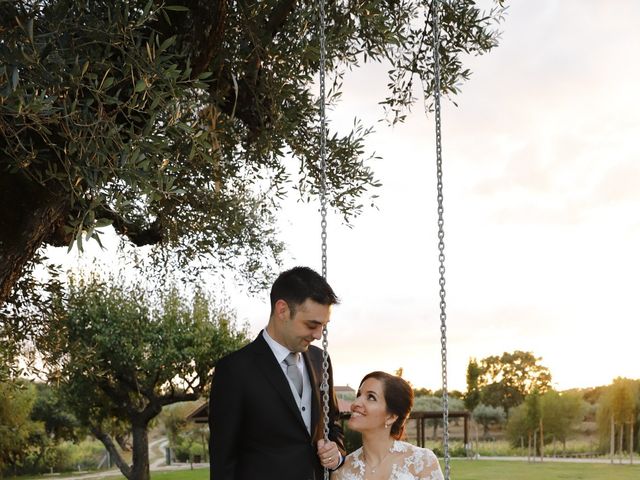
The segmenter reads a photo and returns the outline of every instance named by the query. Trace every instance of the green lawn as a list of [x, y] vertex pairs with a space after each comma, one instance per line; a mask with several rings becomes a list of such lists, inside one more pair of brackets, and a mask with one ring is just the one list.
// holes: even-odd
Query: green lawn
[[[478, 461], [470, 461], [453, 459], [451, 465], [451, 480], [636, 480], [640, 479], [640, 465], [620, 465], [569, 463], [553, 463], [549, 462], [530, 464], [525, 462], [484, 460]], [[199, 470], [156, 473], [152, 474], [152, 480], [208, 480], [209, 470], [204, 468]]]
[[524, 462], [480, 460], [482, 461], [452, 460], [451, 467], [451, 480], [458, 480], [636, 480], [640, 479], [640, 466], [578, 463], [553, 463], [549, 462], [530, 464]]

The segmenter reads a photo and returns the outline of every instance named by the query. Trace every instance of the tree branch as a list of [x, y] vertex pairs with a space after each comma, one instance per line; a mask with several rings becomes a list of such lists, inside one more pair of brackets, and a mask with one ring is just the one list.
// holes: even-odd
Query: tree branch
[[137, 246], [152, 245], [160, 243], [163, 239], [163, 231], [159, 217], [152, 223], [148, 227], [144, 228], [137, 224], [129, 221], [113, 210], [107, 207], [102, 207], [96, 210], [96, 219], [107, 219], [112, 221], [113, 226], [117, 233], [127, 237], [133, 243]]
[[265, 28], [272, 40], [275, 37], [285, 23], [288, 17], [295, 7], [298, 0], [283, 0], [274, 6], [269, 15]]
[[102, 442], [105, 447], [120, 470], [126, 478], [131, 479], [131, 475], [132, 471], [130, 466], [125, 461], [120, 454], [110, 436], [99, 428], [95, 426], [91, 426], [90, 429], [92, 433], [98, 440]]

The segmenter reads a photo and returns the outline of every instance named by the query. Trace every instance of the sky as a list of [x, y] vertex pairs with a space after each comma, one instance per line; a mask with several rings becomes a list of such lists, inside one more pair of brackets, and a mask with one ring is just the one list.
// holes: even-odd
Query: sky
[[[449, 389], [465, 390], [467, 361], [519, 350], [532, 351], [550, 369], [556, 389], [605, 385], [618, 376], [640, 378], [638, 351], [640, 332], [640, 187], [640, 93], [638, 89], [640, 38], [640, 2], [631, 0], [511, 0], [503, 26], [500, 47], [484, 56], [465, 59], [473, 74], [455, 101], [443, 103], [443, 133], [448, 375]], [[373, 370], [403, 370], [404, 377], [417, 387], [436, 389], [441, 386], [434, 122], [418, 103], [404, 124], [391, 127], [377, 121], [384, 115], [378, 101], [384, 97], [386, 66], [368, 65], [346, 75], [342, 104], [329, 113], [332, 127], [342, 131], [352, 125], [355, 114], [366, 125], [376, 125], [376, 132], [368, 140], [368, 151], [382, 157], [372, 165], [382, 184], [376, 209], [368, 209], [347, 228], [335, 214], [329, 217], [328, 279], [341, 299], [331, 315], [329, 342], [336, 384], [356, 387], [363, 375]], [[305, 264], [320, 270], [320, 220], [317, 205], [298, 204], [293, 197], [280, 212], [280, 230], [287, 247], [282, 268]], [[254, 336], [268, 321], [268, 292], [253, 298], [232, 287], [228, 293], [241, 321], [247, 321]]]

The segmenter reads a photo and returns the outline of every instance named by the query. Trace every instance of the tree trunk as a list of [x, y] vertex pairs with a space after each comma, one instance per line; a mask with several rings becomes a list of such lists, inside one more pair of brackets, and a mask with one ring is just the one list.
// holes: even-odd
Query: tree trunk
[[633, 464], [634, 446], [634, 426], [633, 419], [630, 424], [629, 445], [630, 460], [630, 464]]
[[624, 426], [624, 423], [621, 423], [620, 427], [619, 444], [619, 451], [618, 449], [619, 457], [619, 461], [620, 465], [622, 463], [624, 454], [623, 449]]
[[614, 463], [614, 459], [615, 437], [615, 427], [613, 414], [611, 415], [610, 432], [610, 461], [612, 465]]
[[541, 417], [539, 425], [540, 433], [540, 456], [541, 462], [544, 461], [544, 435], [543, 422]]
[[124, 460], [120, 454], [110, 436], [104, 432], [96, 428], [91, 428], [92, 432], [95, 437], [102, 442], [105, 447], [109, 453], [111, 458], [115, 463], [126, 478], [131, 479], [131, 468]]
[[0, 172], [0, 306], [9, 298], [14, 287], [20, 278], [24, 268], [44, 242], [52, 238], [65, 219], [68, 203], [61, 186], [50, 185], [45, 188], [19, 174], [13, 174], [6, 172]]
[[132, 455], [132, 466], [131, 475], [127, 477], [130, 480], [150, 480], [149, 450], [147, 424], [149, 424], [143, 420], [134, 419], [132, 423], [132, 436], [133, 440]]

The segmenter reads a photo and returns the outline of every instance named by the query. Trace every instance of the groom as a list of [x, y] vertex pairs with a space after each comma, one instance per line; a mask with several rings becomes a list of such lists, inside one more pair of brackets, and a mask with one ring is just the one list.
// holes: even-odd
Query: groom
[[323, 327], [329, 322], [331, 306], [338, 302], [336, 295], [323, 277], [308, 267], [296, 267], [281, 274], [273, 284], [270, 297], [271, 311], [268, 325], [252, 343], [220, 360], [215, 368], [209, 405], [211, 480], [321, 480], [324, 467], [335, 469], [341, 465], [345, 455], [342, 430], [338, 422], [338, 409], [333, 387], [331, 368], [329, 363], [329, 442], [323, 441], [323, 417], [320, 387], [322, 380], [322, 350], [310, 344], [321, 337]]

